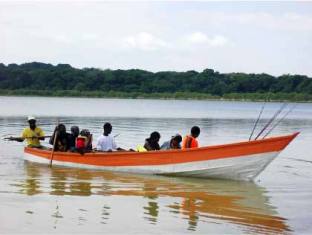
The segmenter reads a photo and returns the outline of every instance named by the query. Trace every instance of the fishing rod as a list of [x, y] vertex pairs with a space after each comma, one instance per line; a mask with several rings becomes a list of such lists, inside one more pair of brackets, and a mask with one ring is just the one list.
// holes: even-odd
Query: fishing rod
[[278, 122], [276, 122], [268, 132], [264, 135], [262, 139], [263, 139], [267, 136], [281, 123], [288, 115], [290, 113], [294, 110], [297, 105], [296, 103], [295, 105], [294, 105], [285, 113], [283, 117], [280, 118]]
[[269, 126], [276, 118], [288, 104], [287, 103], [283, 103], [279, 110], [277, 110], [277, 111], [273, 116], [266, 124], [259, 133], [254, 140], [257, 140], [261, 135]]
[[262, 106], [261, 110], [255, 123], [252, 131], [250, 135], [249, 140], [250, 141], [258, 124], [259, 121], [264, 109], [265, 105], [267, 101], [265, 101]]

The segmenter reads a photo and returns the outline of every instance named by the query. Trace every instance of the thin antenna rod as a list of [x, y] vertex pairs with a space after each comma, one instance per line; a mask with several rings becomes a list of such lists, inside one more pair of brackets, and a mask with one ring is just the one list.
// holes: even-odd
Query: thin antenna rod
[[273, 116], [269, 121], [263, 128], [256, 137], [255, 140], [257, 140], [261, 135], [268, 127], [276, 118], [287, 105], [287, 103], [283, 103], [283, 104], [280, 108]]
[[259, 121], [264, 109], [266, 102], [267, 101], [265, 101], [262, 106], [261, 110], [255, 123], [252, 131], [250, 135], [249, 140], [250, 141], [258, 124]]
[[267, 136], [281, 123], [288, 115], [290, 113], [294, 110], [297, 105], [296, 103], [295, 105], [288, 110], [284, 115], [282, 118], [280, 118], [278, 122], [273, 125], [273, 126], [263, 137], [263, 139]]

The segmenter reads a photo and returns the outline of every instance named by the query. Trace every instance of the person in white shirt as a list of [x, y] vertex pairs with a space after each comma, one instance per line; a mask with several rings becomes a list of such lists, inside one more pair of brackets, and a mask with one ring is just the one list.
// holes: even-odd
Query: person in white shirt
[[97, 143], [96, 147], [97, 151], [111, 151], [118, 150], [114, 139], [115, 138], [110, 135], [112, 131], [112, 125], [109, 123], [105, 123], [103, 127], [104, 129], [104, 133], [97, 139]]

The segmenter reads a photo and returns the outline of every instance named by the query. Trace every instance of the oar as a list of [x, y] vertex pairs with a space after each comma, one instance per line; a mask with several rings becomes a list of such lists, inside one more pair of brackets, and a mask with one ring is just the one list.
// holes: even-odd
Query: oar
[[57, 128], [54, 134], [53, 145], [53, 146], [50, 158], [50, 167], [52, 167], [53, 158], [56, 144], [56, 142], [58, 135], [59, 131], [58, 130], [59, 121], [57, 118]]
[[25, 139], [29, 139], [44, 138], [49, 138], [52, 136], [46, 136], [30, 137], [17, 137], [9, 136], [11, 137], [7, 137], [3, 138], [3, 140], [16, 141], [23, 141]]

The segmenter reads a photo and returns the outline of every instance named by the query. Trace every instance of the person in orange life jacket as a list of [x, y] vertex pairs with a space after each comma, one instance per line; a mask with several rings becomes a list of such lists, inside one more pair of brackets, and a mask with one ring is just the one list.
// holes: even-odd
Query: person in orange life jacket
[[198, 142], [196, 138], [200, 135], [200, 128], [197, 126], [193, 126], [191, 129], [191, 135], [186, 135], [183, 140], [182, 145], [182, 149], [192, 148], [196, 148], [199, 147]]
[[55, 129], [53, 134], [49, 141], [49, 144], [54, 145], [54, 139], [57, 131], [57, 133], [56, 140], [54, 148], [55, 151], [68, 151], [69, 147], [69, 135], [71, 134], [66, 133], [66, 128], [64, 124], [59, 124]]
[[150, 137], [145, 140], [144, 148], [148, 151], [159, 150], [160, 150], [160, 148], [159, 143], [158, 143], [161, 137], [159, 133], [155, 131], [150, 134]]

